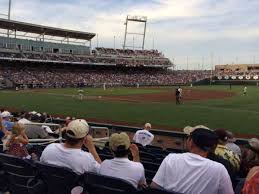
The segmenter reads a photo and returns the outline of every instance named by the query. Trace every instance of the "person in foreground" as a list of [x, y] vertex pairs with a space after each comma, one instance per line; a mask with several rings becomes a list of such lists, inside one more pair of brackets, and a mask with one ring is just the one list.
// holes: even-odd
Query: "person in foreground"
[[[146, 185], [146, 181], [145, 177], [144, 168], [140, 161], [138, 147], [134, 144], [130, 144], [130, 140], [128, 135], [123, 132], [119, 134], [117, 133], [116, 133], [111, 136], [109, 142], [110, 149], [113, 154], [115, 158], [114, 159], [106, 160], [103, 161], [100, 167], [100, 174], [114, 177], [123, 179], [131, 183], [135, 188], [140, 187], [145, 187]], [[128, 160], [128, 156], [131, 151], [133, 157], [133, 161]]]
[[187, 147], [190, 153], [176, 154], [169, 154], [163, 161], [151, 184], [151, 187], [156, 188], [162, 188], [171, 191], [189, 194], [232, 194], [234, 193], [229, 175], [225, 167], [221, 164], [217, 162], [212, 161], [206, 158], [211, 149], [213, 149], [217, 143], [218, 139], [217, 135], [212, 131], [202, 128], [196, 128], [190, 135], [187, 140]]
[[[44, 150], [41, 156], [40, 161], [44, 163], [65, 167], [72, 169], [75, 173], [80, 174], [87, 172], [98, 172], [100, 166], [101, 160], [99, 156], [96, 151], [93, 141], [92, 136], [88, 135], [89, 127], [86, 121], [82, 119], [78, 119], [69, 123], [66, 130], [66, 142], [61, 144], [59, 143], [54, 143], [47, 146]], [[87, 146], [90, 153], [86, 152], [81, 149], [83, 145]]]

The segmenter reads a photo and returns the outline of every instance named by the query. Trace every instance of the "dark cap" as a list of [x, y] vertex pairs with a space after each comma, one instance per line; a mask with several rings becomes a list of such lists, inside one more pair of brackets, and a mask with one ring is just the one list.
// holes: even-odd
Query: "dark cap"
[[190, 135], [191, 138], [195, 144], [196, 145], [201, 149], [204, 151], [209, 151], [216, 146], [218, 142], [218, 138], [217, 134], [213, 131], [206, 129], [202, 128], [198, 128], [194, 130]]
[[229, 136], [228, 132], [226, 131], [228, 130], [222, 129], [216, 129], [215, 132], [218, 136], [220, 138], [218, 139], [224, 142], [226, 142], [228, 140]]

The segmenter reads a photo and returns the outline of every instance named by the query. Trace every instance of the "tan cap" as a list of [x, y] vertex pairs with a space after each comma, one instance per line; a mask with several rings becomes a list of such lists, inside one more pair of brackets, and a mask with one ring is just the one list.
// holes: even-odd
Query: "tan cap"
[[211, 130], [209, 128], [203, 125], [198, 125], [194, 127], [188, 126], [186, 126], [183, 130], [184, 133], [188, 135], [189, 135], [196, 129], [201, 128]]
[[83, 119], [78, 119], [71, 121], [68, 125], [66, 130], [66, 134], [68, 137], [78, 139], [83, 138], [88, 134], [89, 130], [89, 126], [87, 122]]
[[114, 151], [117, 151], [117, 148], [120, 146], [125, 146], [126, 151], [128, 149], [129, 149], [130, 144], [130, 140], [128, 135], [124, 132], [120, 133], [115, 133], [111, 135], [109, 142], [110, 149]]
[[257, 138], [253, 138], [249, 140], [250, 149], [251, 147], [252, 149], [252, 150], [258, 153], [259, 153], [259, 140]]

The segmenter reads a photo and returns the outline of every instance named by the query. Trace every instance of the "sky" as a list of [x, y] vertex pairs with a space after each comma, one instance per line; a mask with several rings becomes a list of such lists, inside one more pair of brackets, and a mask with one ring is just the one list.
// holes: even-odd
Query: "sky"
[[[145, 46], [146, 50], [155, 48], [163, 53], [175, 63], [177, 69], [208, 69], [217, 64], [254, 63], [259, 63], [259, 0], [12, 0], [11, 19], [21, 21], [50, 26], [82, 31], [91, 32], [98, 34], [98, 46], [114, 48], [114, 35], [115, 37], [115, 48], [122, 48], [125, 28], [126, 15], [148, 16]], [[139, 24], [129, 23], [129, 32], [141, 33], [143, 30], [143, 25]], [[8, 0], [0, 0], [0, 13], [6, 14], [8, 10]], [[134, 46], [141, 46], [141, 36], [134, 35]], [[127, 45], [133, 46], [133, 35], [129, 35], [127, 41]], [[93, 38], [92, 47], [97, 47], [97, 38]]]

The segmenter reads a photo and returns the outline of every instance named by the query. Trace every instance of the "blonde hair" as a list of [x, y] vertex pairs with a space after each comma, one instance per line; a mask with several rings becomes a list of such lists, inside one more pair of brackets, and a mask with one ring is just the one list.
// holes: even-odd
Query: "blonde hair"
[[12, 128], [12, 130], [11, 130], [13, 135], [19, 135], [20, 131], [20, 130], [22, 127], [22, 125], [17, 122], [15, 122]]

